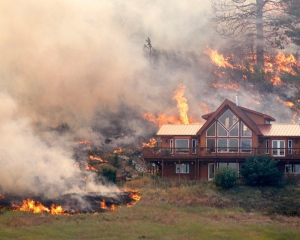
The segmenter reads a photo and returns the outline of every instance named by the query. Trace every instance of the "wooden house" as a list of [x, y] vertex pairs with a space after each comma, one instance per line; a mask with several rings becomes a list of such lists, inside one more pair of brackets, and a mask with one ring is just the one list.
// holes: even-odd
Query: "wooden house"
[[207, 121], [203, 124], [171, 124], [163, 125], [157, 133], [158, 143], [156, 147], [143, 147], [143, 158], [149, 165], [149, 172], [165, 178], [192, 179], [211, 180], [216, 169], [226, 166], [236, 169], [240, 171], [243, 163], [249, 155], [264, 154], [268, 154], [272, 159], [279, 160], [278, 165], [279, 170], [289, 173], [300, 173], [300, 124], [272, 124], [275, 119], [269, 115], [252, 110], [238, 105], [227, 99], [214, 112], [201, 116]]

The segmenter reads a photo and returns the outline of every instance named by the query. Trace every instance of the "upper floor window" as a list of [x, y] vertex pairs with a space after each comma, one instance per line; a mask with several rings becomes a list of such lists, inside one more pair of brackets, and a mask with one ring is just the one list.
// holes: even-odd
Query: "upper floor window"
[[206, 134], [206, 136], [211, 136], [212, 137], [216, 136], [216, 132], [215, 134], [216, 131], [215, 122], [207, 129]]
[[238, 121], [239, 123], [237, 116], [235, 116], [229, 109], [220, 117], [219, 117], [217, 125], [217, 136], [220, 137], [234, 136], [235, 137], [239, 136], [239, 126]]
[[285, 141], [283, 140], [273, 140], [272, 143], [272, 155], [275, 156], [285, 156]]
[[252, 135], [252, 131], [248, 128], [249, 127], [242, 122], [241, 123], [241, 136], [244, 137], [251, 137]]
[[175, 143], [176, 153], [188, 153], [189, 151], [189, 140], [187, 139], [175, 139]]

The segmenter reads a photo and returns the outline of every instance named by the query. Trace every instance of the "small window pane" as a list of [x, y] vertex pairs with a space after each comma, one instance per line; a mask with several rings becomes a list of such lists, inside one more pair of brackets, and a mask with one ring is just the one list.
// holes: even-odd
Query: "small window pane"
[[238, 152], [238, 139], [229, 139], [229, 152]]
[[215, 129], [216, 131], [215, 127], [215, 123], [213, 123], [208, 129], [206, 133], [207, 136], [216, 136], [215, 133]]
[[294, 167], [294, 172], [296, 173], [300, 173], [300, 164], [295, 164]]
[[218, 152], [227, 152], [227, 139], [218, 139]]
[[246, 136], [247, 137], [252, 136], [252, 131], [247, 127], [249, 126], [246, 126], [242, 121], [241, 123], [241, 136]]
[[176, 153], [188, 153], [189, 151], [189, 140], [187, 139], [176, 139], [175, 142], [176, 149]]
[[218, 169], [219, 169], [223, 167], [227, 167], [227, 163], [220, 163], [219, 161], [218, 165]]
[[218, 124], [218, 130], [217, 128], [218, 132], [218, 136], [227, 136], [228, 132], [227, 134], [227, 130], [225, 130], [223, 126], [219, 123]]
[[252, 140], [250, 139], [241, 139], [241, 151], [244, 152], [248, 152], [250, 153], [252, 149]]
[[207, 152], [215, 152], [215, 139], [207, 139], [207, 143], [206, 148], [207, 146]]
[[239, 126], [237, 123], [230, 131], [229, 135], [232, 136], [239, 136]]

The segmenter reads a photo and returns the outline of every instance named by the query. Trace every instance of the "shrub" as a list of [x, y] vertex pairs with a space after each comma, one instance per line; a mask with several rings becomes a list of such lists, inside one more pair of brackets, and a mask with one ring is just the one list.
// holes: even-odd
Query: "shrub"
[[116, 183], [116, 171], [115, 169], [107, 168], [103, 168], [102, 173], [103, 176], [109, 181]]
[[223, 167], [219, 169], [218, 169], [215, 174], [214, 177], [214, 183], [217, 187], [221, 187], [225, 189], [228, 189], [233, 187], [237, 185], [238, 179], [238, 173], [236, 169], [233, 169], [229, 167]]
[[278, 162], [273, 159], [272, 159], [267, 155], [254, 155], [248, 157], [245, 162], [242, 166], [241, 175], [242, 175], [244, 179], [246, 184], [252, 186], [274, 186], [278, 185], [283, 176], [283, 172], [280, 172], [277, 167], [277, 163]]

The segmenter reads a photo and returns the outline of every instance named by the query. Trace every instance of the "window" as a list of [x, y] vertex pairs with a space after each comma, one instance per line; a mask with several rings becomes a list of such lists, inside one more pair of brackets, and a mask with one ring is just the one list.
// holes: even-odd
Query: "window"
[[192, 139], [192, 153], [195, 154], [196, 154], [196, 139]]
[[252, 131], [248, 128], [249, 127], [242, 122], [241, 123], [241, 136], [244, 137], [251, 137], [252, 135]]
[[208, 153], [215, 152], [215, 139], [209, 139], [209, 137], [206, 141], [207, 151]]
[[218, 124], [217, 130], [218, 132], [218, 136], [221, 137], [227, 137], [228, 135], [228, 133], [226, 129], [219, 123]]
[[176, 173], [189, 173], [189, 164], [176, 164]]
[[223, 167], [227, 167], [227, 163], [225, 162], [226, 163], [221, 162], [217, 163], [217, 165], [218, 169]]
[[229, 140], [229, 152], [238, 152], [238, 139], [232, 139], [234, 138], [230, 139]]
[[270, 153], [269, 152], [269, 140], [266, 140], [266, 154]]
[[290, 138], [288, 141], [288, 154], [292, 154], [293, 153], [292, 146], [292, 141]]
[[229, 109], [219, 118], [219, 122], [221, 122], [223, 126], [227, 129], [230, 129], [238, 120], [238, 119]]
[[241, 152], [247, 153], [245, 152], [250, 153], [252, 150], [252, 139], [241, 139]]
[[187, 154], [189, 151], [189, 140], [187, 139], [176, 139], [175, 142], [176, 153], [185, 154]]
[[229, 168], [237, 170], [238, 174], [239, 174], [239, 163], [231, 162], [218, 162], [217, 165], [218, 169], [224, 167], [229, 167]]
[[208, 129], [206, 132], [206, 136], [211, 136], [212, 137], [216, 136], [215, 131], [215, 123], [213, 123]]
[[172, 155], [173, 151], [173, 139], [171, 139], [170, 142], [170, 152]]
[[275, 156], [285, 156], [285, 141], [283, 140], [273, 140], [272, 143], [272, 155]]
[[293, 173], [300, 174], [300, 164], [286, 164], [285, 167], [285, 173]]
[[228, 148], [227, 143], [227, 139], [219, 138], [218, 141], [218, 152], [227, 152], [227, 146]]
[[211, 180], [213, 180], [215, 171], [215, 164], [213, 163], [209, 163], [208, 166], [208, 178], [209, 182]]

